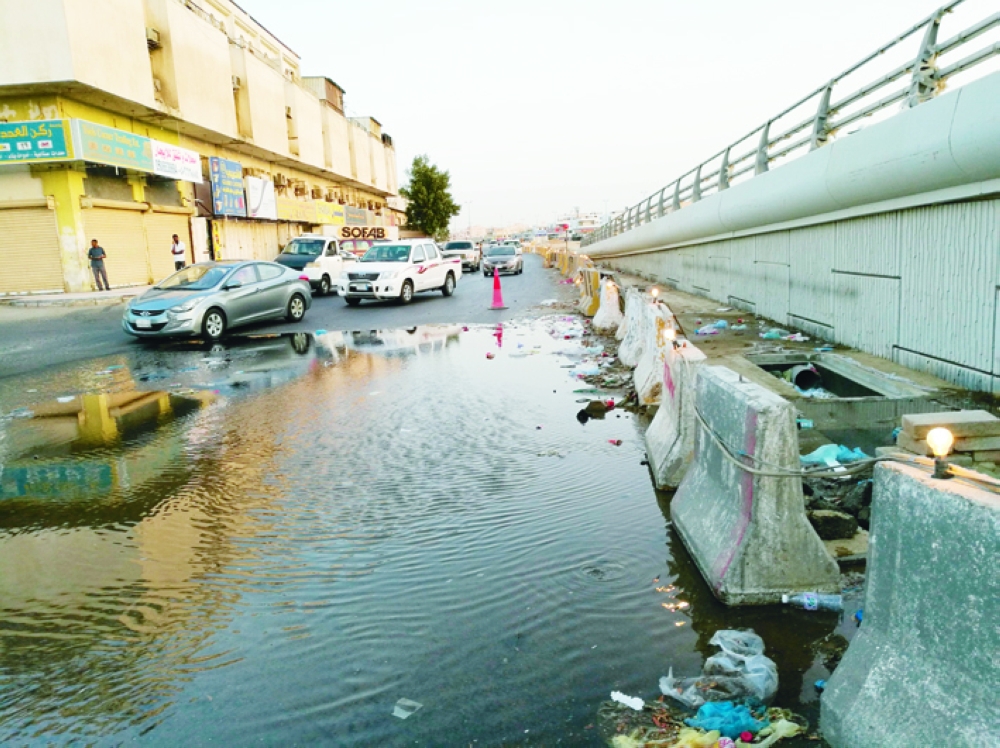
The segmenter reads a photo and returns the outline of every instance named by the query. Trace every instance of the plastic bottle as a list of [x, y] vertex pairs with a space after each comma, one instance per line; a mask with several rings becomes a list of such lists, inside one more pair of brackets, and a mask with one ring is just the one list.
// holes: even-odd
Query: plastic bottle
[[818, 610], [835, 611], [841, 611], [843, 607], [842, 595], [826, 594], [822, 594], [814, 592], [803, 593], [790, 595], [786, 594], [782, 595], [782, 603], [791, 605], [805, 610], [814, 611]]

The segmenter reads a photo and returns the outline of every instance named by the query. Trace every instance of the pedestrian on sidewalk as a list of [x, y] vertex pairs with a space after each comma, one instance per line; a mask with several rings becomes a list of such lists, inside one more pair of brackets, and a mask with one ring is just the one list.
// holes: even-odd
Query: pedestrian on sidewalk
[[106, 256], [104, 249], [99, 245], [98, 240], [93, 239], [88, 254], [90, 261], [92, 271], [98, 291], [106, 291], [110, 289], [104, 263]]
[[185, 259], [186, 247], [184, 243], [179, 238], [177, 234], [173, 234], [172, 239], [173, 241], [171, 249], [175, 264], [175, 270], [179, 270], [184, 268], [186, 263]]

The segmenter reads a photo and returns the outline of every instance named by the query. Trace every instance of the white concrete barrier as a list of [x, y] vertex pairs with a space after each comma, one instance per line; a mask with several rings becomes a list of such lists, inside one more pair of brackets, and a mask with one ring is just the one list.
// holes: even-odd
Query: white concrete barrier
[[976, 747], [996, 744], [1000, 735], [1000, 702], [996, 694], [1000, 657], [1000, 496], [957, 479], [934, 480], [928, 470], [892, 462], [876, 466], [863, 624], [822, 694], [820, 726], [824, 737], [834, 748], [900, 748], [914, 746]]
[[699, 427], [694, 415], [695, 383], [698, 370], [706, 361], [705, 354], [687, 340], [680, 340], [676, 348], [671, 345], [665, 356], [663, 371], [663, 392], [659, 409], [647, 429], [645, 439], [647, 454], [655, 485], [661, 489], [673, 489], [679, 486], [693, 459], [695, 436]]
[[616, 332], [624, 318], [619, 305], [619, 292], [618, 287], [612, 280], [602, 281], [600, 295], [600, 306], [593, 319], [593, 326], [596, 330], [604, 332]]
[[[671, 504], [672, 520], [690, 554], [717, 597], [729, 606], [777, 603], [783, 593], [802, 591], [839, 592], [839, 568], [807, 521], [800, 477], [770, 477], [751, 474], [729, 459], [700, 423], [695, 439], [694, 459]], [[695, 384], [695, 407], [707, 424], [732, 452], [755, 456], [758, 469], [765, 465], [797, 470], [800, 465], [794, 407], [783, 398], [742, 378], [725, 367], [701, 366]]]
[[625, 311], [615, 337], [620, 341], [618, 352], [618, 359], [627, 366], [633, 367], [637, 365], [642, 346], [645, 340], [643, 329], [645, 307], [649, 304], [649, 300], [643, 294], [633, 287], [628, 287], [625, 293]]
[[657, 405], [661, 402], [665, 381], [665, 369], [667, 352], [673, 349], [672, 343], [665, 333], [669, 329], [675, 330], [673, 323], [673, 316], [666, 304], [647, 303], [642, 307], [643, 318], [642, 329], [643, 341], [633, 376], [633, 381], [639, 404], [643, 406]]

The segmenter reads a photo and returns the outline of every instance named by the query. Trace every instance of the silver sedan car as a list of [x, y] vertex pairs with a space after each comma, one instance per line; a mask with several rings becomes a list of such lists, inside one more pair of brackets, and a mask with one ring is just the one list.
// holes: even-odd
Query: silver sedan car
[[300, 272], [272, 262], [256, 261], [222, 261], [193, 264], [173, 274], [130, 302], [124, 312], [122, 327], [126, 333], [141, 338], [200, 335], [209, 340], [218, 340], [232, 327], [273, 318], [283, 318], [296, 323], [303, 318], [312, 301], [309, 283]]

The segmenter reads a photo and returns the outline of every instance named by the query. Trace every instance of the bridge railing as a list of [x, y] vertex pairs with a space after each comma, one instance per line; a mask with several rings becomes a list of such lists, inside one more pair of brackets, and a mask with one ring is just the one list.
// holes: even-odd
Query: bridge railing
[[[973, 41], [1000, 28], [1000, 11], [987, 16], [942, 41], [937, 41], [942, 20], [967, 0], [953, 0], [822, 85], [643, 200], [618, 215], [584, 238], [581, 246], [587, 246], [646, 224], [740, 182], [823, 146], [837, 138], [852, 134], [846, 128], [871, 118], [896, 114], [889, 108], [900, 103], [900, 110], [917, 106], [942, 93], [953, 78], [1000, 55], [1000, 40], [994, 40], [970, 52]], [[921, 41], [915, 54], [908, 54], [902, 43], [918, 35]], [[881, 71], [892, 56], [905, 55], [899, 63], [890, 62], [888, 71]]]

